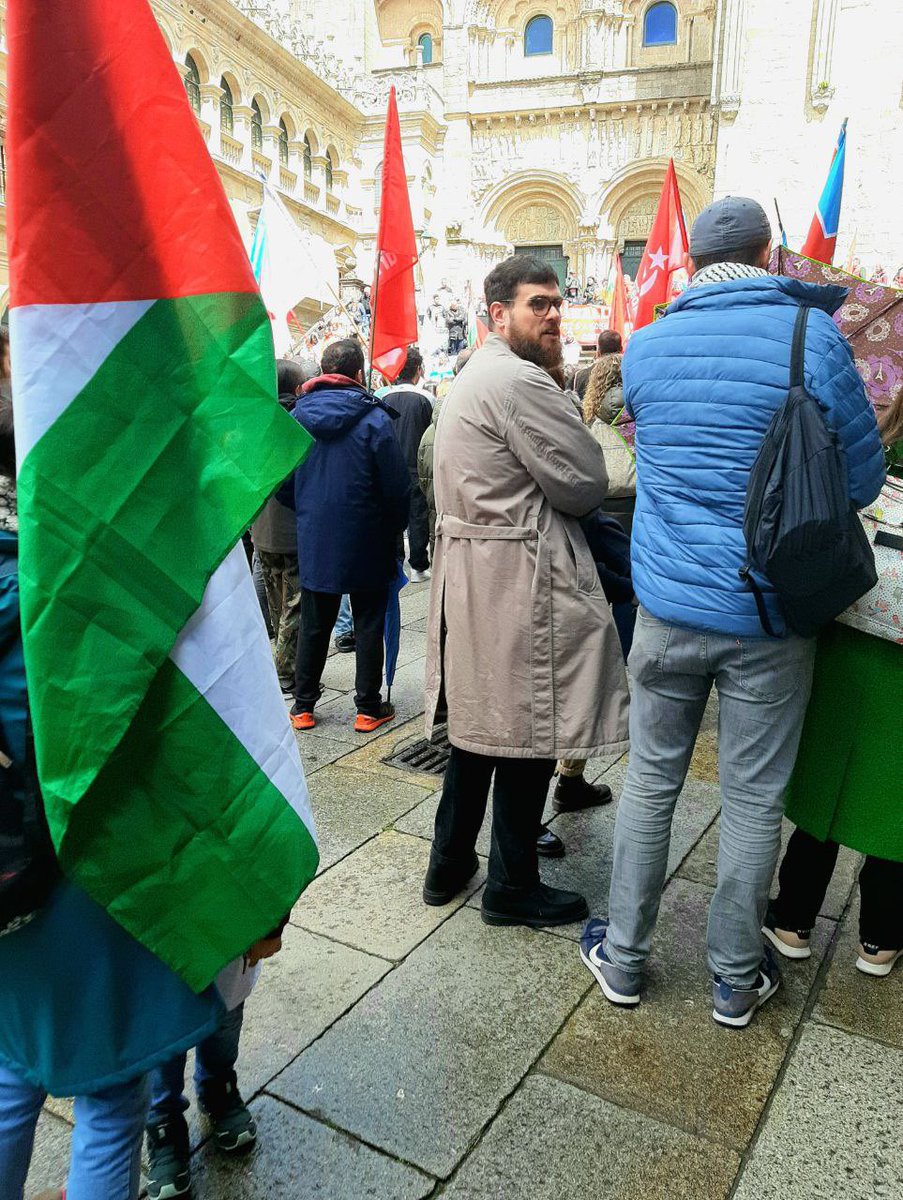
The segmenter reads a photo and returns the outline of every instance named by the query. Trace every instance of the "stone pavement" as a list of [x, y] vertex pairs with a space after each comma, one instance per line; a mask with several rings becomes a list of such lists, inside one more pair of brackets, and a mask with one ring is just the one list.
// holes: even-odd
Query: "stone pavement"
[[[370, 737], [352, 733], [353, 655], [330, 658], [316, 732], [299, 736], [322, 844], [322, 871], [293, 912], [282, 953], [268, 963], [247, 1009], [239, 1070], [241, 1087], [259, 1119], [259, 1147], [246, 1159], [228, 1162], [206, 1143], [203, 1123], [193, 1115], [195, 1200], [414, 1200], [441, 1196], [462, 1200], [723, 1200], [866, 1200], [903, 1197], [903, 969], [884, 981], [867, 979], [853, 968], [856, 940], [855, 855], [844, 853], [815, 934], [812, 960], [783, 968], [784, 987], [746, 1031], [730, 1031], [712, 1023], [704, 946], [705, 913], [715, 878], [719, 805], [714, 711], [708, 714], [675, 822], [670, 869], [645, 999], [632, 1013], [610, 1008], [578, 958], [578, 926], [538, 932], [485, 927], [477, 912], [488, 847], [486, 827], [478, 845], [484, 864], [468, 895], [442, 909], [426, 908], [420, 898], [439, 780], [386, 765], [383, 758], [420, 735], [428, 584], [403, 592], [404, 630], [395, 688], [398, 722]], [[605, 914], [615, 805], [552, 821], [569, 848], [567, 858], [542, 866], [545, 879], [583, 889], [595, 914]], [[30, 1184], [37, 1190], [64, 1177], [72, 1109], [53, 1100], [42, 1118]], [[625, 759], [591, 762], [589, 777], [604, 776], [618, 796], [625, 774]]]

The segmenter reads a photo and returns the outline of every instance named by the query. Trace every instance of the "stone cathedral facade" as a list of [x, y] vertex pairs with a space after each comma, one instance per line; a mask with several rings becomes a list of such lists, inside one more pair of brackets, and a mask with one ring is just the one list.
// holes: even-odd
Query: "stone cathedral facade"
[[[674, 158], [688, 223], [713, 196], [733, 192], [755, 195], [773, 215], [777, 198], [792, 245], [803, 241], [842, 119], [849, 116], [847, 181], [837, 262], [855, 253], [866, 273], [880, 261], [891, 278], [903, 261], [903, 230], [897, 200], [903, 192], [903, 9], [881, 0], [151, 0], [241, 228], [250, 242], [261, 198], [260, 174], [275, 184], [297, 221], [330, 244], [348, 281], [370, 280], [379, 212], [383, 122], [389, 86], [396, 86], [412, 204], [421, 252], [419, 286], [428, 294], [444, 279], [476, 295], [488, 267], [513, 250], [534, 250], [582, 278], [606, 276], [615, 252], [632, 275], [649, 232], [668, 157]], [[0, 257], [0, 286], [5, 287], [5, 262]], [[0, 82], [0, 122], [6, 98]]]

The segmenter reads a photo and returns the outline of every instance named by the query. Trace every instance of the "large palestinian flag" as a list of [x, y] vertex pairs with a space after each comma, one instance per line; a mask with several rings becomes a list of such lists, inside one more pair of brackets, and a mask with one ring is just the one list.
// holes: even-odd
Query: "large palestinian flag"
[[19, 479], [20, 555], [23, 631], [39, 771], [51, 831], [63, 871], [196, 990], [279, 922], [314, 874], [318, 859], [304, 777], [243, 551], [236, 544], [271, 492], [304, 456], [311, 439], [277, 404], [271, 328], [226, 198], [147, 0], [8, 0], [11, 335]]

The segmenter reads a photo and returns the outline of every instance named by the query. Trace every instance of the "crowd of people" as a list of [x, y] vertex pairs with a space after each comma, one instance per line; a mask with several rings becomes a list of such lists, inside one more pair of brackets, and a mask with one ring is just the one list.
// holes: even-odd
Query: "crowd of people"
[[[521, 255], [500, 263], [485, 279], [486, 343], [467, 348], [467, 317], [454, 296], [437, 293], [425, 315], [423, 343], [443, 338], [449, 378], [435, 395], [424, 351], [412, 345], [397, 381], [372, 392], [359, 330], [334, 328], [318, 355], [278, 363], [279, 402], [315, 439], [308, 457], [267, 503], [247, 539], [291, 724], [301, 737], [316, 727], [329, 645], [356, 654], [354, 730], [373, 733], [396, 715], [383, 691], [386, 613], [401, 570], [430, 586], [425, 691], [426, 734], [446, 730], [450, 748], [422, 897], [436, 907], [453, 901], [477, 872], [476, 840], [492, 793], [491, 849], [480, 915], [489, 925], [544, 927], [586, 921], [578, 952], [608, 1001], [623, 1008], [640, 1004], [667, 867], [672, 822], [705, 710], [716, 692], [722, 806], [717, 884], [710, 905], [707, 942], [713, 1020], [743, 1028], [780, 985], [779, 959], [804, 960], [841, 844], [864, 854], [857, 969], [885, 977], [903, 954], [903, 809], [887, 715], [899, 704], [903, 639], [899, 581], [903, 554], [903, 388], [876, 420], [847, 343], [831, 319], [846, 293], [767, 273], [772, 229], [756, 202], [728, 197], [703, 210], [690, 233], [689, 285], [661, 320], [633, 335], [625, 354], [618, 333], [602, 332], [591, 363], [567, 362], [560, 323], [566, 294], [548, 263]], [[51, 980], [40, 962], [61, 924], [41, 921], [0, 939], [0, 994], [16, 1017], [19, 1048], [0, 1030], [0, 1200], [21, 1200], [40, 1106], [61, 1078], [78, 1097], [68, 1200], [135, 1200], [142, 1129], [146, 1127], [149, 1200], [186, 1195], [191, 1187], [184, 1051], [194, 1044], [197, 1097], [223, 1153], [246, 1149], [258, 1135], [235, 1076], [243, 1009], [260, 960], [280, 949], [279, 927], [219, 980], [219, 1001], [179, 994], [164, 1031], [130, 1022], [134, 991], [161, 987], [152, 963], [101, 910], [88, 909], [60, 882], [53, 907], [81, 929]], [[874, 547], [877, 583], [815, 637], [796, 632], [776, 585], [749, 565], [747, 488], [775, 416], [803, 394], [815, 401], [840, 453], [847, 504], [864, 513]], [[630, 749], [629, 767], [617, 810], [608, 911], [592, 916], [582, 894], [543, 883], [538, 860], [567, 853], [562, 839], [541, 823], [551, 783], [556, 813], [592, 809], [613, 801], [610, 787], [584, 778], [586, 760]], [[11, 756], [23, 763], [27, 710], [15, 594], [16, 519], [11, 407], [0, 395], [0, 615], [7, 646], [3, 684], [18, 700], [15, 722], [3, 714]], [[106, 1031], [119, 1059], [95, 1045], [73, 1046], [59, 1032], [79, 1027], [77, 1010], [54, 1027], [53, 1015], [97, 1000], [91, 977], [116, 980], [121, 1002]], [[785, 811], [795, 825], [770, 901]], [[31, 965], [36, 981], [10, 990], [11, 972]], [[371, 317], [366, 294], [354, 319], [362, 331]], [[85, 938], [92, 940], [90, 969], [77, 959]]]

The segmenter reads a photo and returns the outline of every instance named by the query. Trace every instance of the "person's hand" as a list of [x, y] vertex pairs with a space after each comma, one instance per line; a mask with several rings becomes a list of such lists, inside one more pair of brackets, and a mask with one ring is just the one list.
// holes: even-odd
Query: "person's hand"
[[275, 956], [282, 948], [282, 937], [263, 938], [253, 944], [246, 955], [247, 968], [255, 967], [260, 961]]

